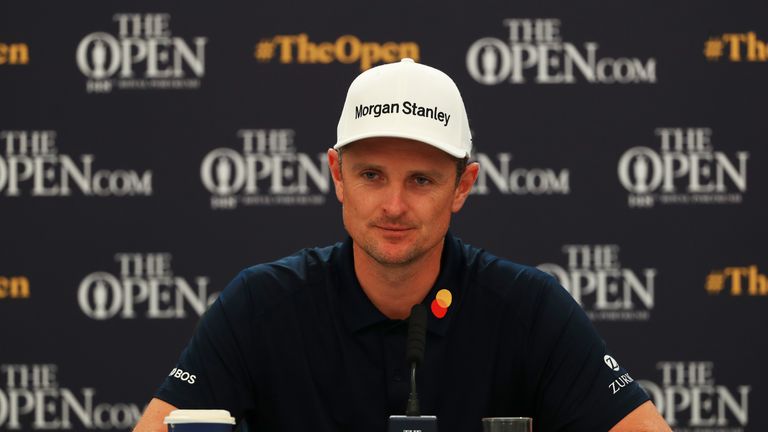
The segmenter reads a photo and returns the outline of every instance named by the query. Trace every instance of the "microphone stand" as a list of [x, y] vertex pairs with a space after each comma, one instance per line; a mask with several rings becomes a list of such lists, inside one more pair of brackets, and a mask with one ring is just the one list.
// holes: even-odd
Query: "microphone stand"
[[406, 412], [406, 416], [420, 416], [420, 410], [417, 391], [416, 388], [416, 374], [417, 362], [411, 363], [410, 377], [411, 389], [407, 403]]
[[413, 306], [409, 320], [406, 356], [410, 366], [410, 380], [411, 388], [406, 408], [406, 415], [393, 415], [389, 417], [388, 426], [388, 432], [437, 432], [437, 416], [421, 416], [416, 385], [416, 370], [423, 360], [426, 337], [427, 314], [426, 309], [421, 303]]

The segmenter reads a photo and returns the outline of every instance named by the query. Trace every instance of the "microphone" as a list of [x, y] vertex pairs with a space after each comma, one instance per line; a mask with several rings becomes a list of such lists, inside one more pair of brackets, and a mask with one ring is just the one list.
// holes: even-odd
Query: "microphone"
[[406, 359], [410, 365], [411, 379], [411, 390], [406, 408], [406, 416], [419, 416], [420, 412], [415, 376], [416, 370], [423, 361], [426, 341], [426, 329], [427, 317], [426, 308], [421, 304], [417, 304], [412, 307], [411, 314], [409, 318], [408, 327], [406, 349]]
[[437, 416], [421, 416], [416, 388], [416, 369], [423, 363], [425, 348], [427, 320], [426, 308], [420, 303], [412, 307], [411, 314], [408, 320], [408, 327], [406, 345], [406, 360], [410, 364], [411, 380], [411, 389], [406, 408], [406, 415], [393, 415], [389, 417], [388, 432], [410, 432], [414, 431], [427, 432], [437, 432]]

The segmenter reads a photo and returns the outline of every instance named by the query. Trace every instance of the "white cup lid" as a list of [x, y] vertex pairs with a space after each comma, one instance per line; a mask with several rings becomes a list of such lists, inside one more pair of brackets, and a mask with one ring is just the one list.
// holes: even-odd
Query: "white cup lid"
[[227, 410], [184, 409], [179, 409], [171, 412], [164, 420], [164, 424], [202, 423], [212, 423], [235, 424], [235, 420]]

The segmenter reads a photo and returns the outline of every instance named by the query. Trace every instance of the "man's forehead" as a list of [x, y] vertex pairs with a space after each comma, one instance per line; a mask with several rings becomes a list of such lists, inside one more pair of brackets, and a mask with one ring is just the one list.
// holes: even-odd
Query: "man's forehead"
[[351, 152], [363, 156], [367, 155], [388, 154], [402, 154], [403, 158], [412, 157], [420, 157], [438, 160], [455, 160], [455, 158], [431, 145], [418, 141], [410, 139], [393, 137], [376, 137], [361, 140], [351, 143], [343, 148], [343, 152]]

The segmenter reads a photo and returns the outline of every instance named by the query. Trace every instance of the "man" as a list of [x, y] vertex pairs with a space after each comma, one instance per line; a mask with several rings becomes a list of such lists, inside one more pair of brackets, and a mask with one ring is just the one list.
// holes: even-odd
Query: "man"
[[224, 291], [204, 317], [175, 369], [166, 379], [137, 426], [136, 431], [163, 430], [162, 418], [175, 408], [225, 408], [253, 430], [308, 431], [385, 431], [388, 415], [404, 413], [409, 388], [405, 349], [406, 320], [413, 305], [422, 303], [429, 308], [425, 359], [418, 376], [422, 412], [437, 415], [440, 432], [480, 430], [482, 416], [533, 416], [535, 431], [669, 431], [644, 392], [613, 360], [581, 309], [554, 279], [534, 269], [506, 261], [465, 244], [448, 233], [451, 215], [461, 209], [478, 175], [478, 163], [467, 163], [471, 148], [470, 130], [461, 96], [452, 80], [441, 71], [407, 60], [377, 67], [361, 74], [350, 87], [338, 128], [338, 142], [327, 154], [337, 197], [342, 204], [344, 225], [351, 238], [331, 247], [307, 249], [279, 261], [245, 269]]

